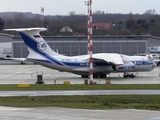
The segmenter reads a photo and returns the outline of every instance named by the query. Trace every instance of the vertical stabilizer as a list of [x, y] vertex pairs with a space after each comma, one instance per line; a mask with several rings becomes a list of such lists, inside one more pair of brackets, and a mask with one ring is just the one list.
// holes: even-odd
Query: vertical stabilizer
[[29, 55], [38, 54], [41, 56], [48, 55], [58, 55], [58, 53], [57, 53], [50, 48], [50, 47], [43, 38], [40, 34], [40, 31], [44, 31], [48, 29], [44, 28], [23, 28], [21, 29], [5, 29], [5, 31], [18, 31], [23, 39], [25, 43], [26, 44], [29, 51]]

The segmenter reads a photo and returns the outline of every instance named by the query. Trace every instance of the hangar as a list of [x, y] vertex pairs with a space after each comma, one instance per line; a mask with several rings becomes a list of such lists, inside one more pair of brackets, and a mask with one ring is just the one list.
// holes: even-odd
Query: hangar
[[[109, 36], [93, 36], [93, 53], [117, 53], [129, 55], [142, 54], [147, 53], [148, 51], [148, 47], [151, 46], [156, 46], [160, 45], [160, 38], [148, 35], [125, 35], [113, 36], [107, 35]], [[88, 44], [87, 41], [87, 36], [43, 36], [43, 37], [54, 51], [58, 51], [61, 55], [62, 54], [70, 56], [87, 54], [87, 49]], [[10, 35], [11, 41], [12, 46], [11, 49], [12, 56], [15, 57], [21, 58], [27, 57], [28, 53], [28, 51], [21, 37], [19, 36], [12, 36]], [[2, 34], [0, 34], [0, 41], [2, 44], [1, 40]]]
[[0, 33], [0, 57], [8, 56], [12, 56], [12, 45], [13, 37], [15, 36], [11, 35], [2, 33]]
[[[148, 50], [149, 40], [150, 42], [152, 38], [148, 36], [94, 36], [93, 39], [93, 52], [96, 53], [104, 52], [111, 53], [119, 53], [129, 55], [133, 55], [139, 53], [147, 53]], [[49, 36], [44, 36], [44, 38], [50, 46], [54, 51], [58, 51], [61, 55], [62, 54], [70, 56], [87, 54], [87, 45], [88, 47], [87, 40], [87, 36], [80, 36], [82, 37], [74, 36], [76, 37], [70, 36], [65, 37]], [[12, 48], [13, 46], [13, 56], [16, 57], [25, 57], [28, 55], [28, 51], [25, 46], [23, 42], [21, 37], [15, 36], [17, 37], [13, 37]]]

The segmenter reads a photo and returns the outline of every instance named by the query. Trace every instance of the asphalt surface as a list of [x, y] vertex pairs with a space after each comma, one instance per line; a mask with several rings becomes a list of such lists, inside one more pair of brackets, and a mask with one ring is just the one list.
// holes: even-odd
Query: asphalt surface
[[[96, 110], [76, 109], [64, 108], [52, 107], [24, 108], [6, 107], [0, 106], [0, 118], [4, 120], [29, 120], [27, 119], [34, 120], [160, 120], [160, 111], [138, 110], [131, 109], [109, 110]], [[70, 84], [84, 84], [84, 79], [77, 75], [70, 73], [61, 72], [43, 67], [39, 65], [14, 65], [11, 63], [8, 65], [4, 65], [0, 62], [0, 76], [0, 84], [34, 84], [37, 80], [37, 74], [42, 74], [45, 84], [54, 84], [55, 79], [57, 84], [63, 84], [64, 81], [70, 81]], [[32, 96], [55, 95], [73, 95], [77, 94], [82, 95], [86, 95], [90, 94], [95, 95], [101, 94], [106, 95], [113, 94], [111, 95], [120, 94], [155, 94], [160, 95], [160, 90], [101, 90], [85, 91], [79, 90], [77, 91], [21, 91], [0, 91], [0, 96]], [[123, 74], [119, 73], [113, 73], [107, 76], [107, 79], [93, 79], [98, 84], [103, 84], [107, 82], [111, 82], [111, 84], [160, 84], [160, 68], [158, 67], [150, 72], [136, 73], [137, 77], [135, 78], [122, 78]]]
[[29, 90], [25, 91], [21, 90], [23, 91], [0, 91], [0, 96], [4, 97], [5, 96], [49, 96], [53, 95], [51, 96], [60, 95], [136, 95], [134, 94], [141, 95], [160, 95], [160, 90]]
[[32, 108], [23, 108], [5, 107], [0, 107], [0, 118], [3, 120], [44, 120], [160, 120], [160, 112], [156, 111], [137, 110], [131, 109], [125, 109], [117, 110], [119, 109], [111, 110], [96, 110], [78, 109], [63, 108], [55, 107], [50, 107]]
[[[45, 83], [46, 84], [54, 84], [55, 79], [56, 80], [56, 84], [63, 84], [64, 81], [70, 81], [70, 84], [84, 84], [84, 80], [86, 80], [79, 75], [76, 75], [71, 73], [61, 72], [38, 65], [0, 65], [0, 84], [35, 84], [35, 83], [37, 80], [37, 74], [41, 74], [43, 76], [43, 80]], [[106, 79], [94, 79], [93, 81], [97, 83], [98, 84], [104, 84], [109, 81], [112, 84], [160, 84], [160, 67], [156, 67], [153, 71], [147, 72], [142, 72], [136, 73], [137, 78], [123, 78], [123, 74], [121, 73], [112, 73], [109, 75], [108, 75]]]

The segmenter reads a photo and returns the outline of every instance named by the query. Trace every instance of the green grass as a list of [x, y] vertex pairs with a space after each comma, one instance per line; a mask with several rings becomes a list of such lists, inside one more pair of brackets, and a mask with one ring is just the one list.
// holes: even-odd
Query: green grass
[[[15, 97], [0, 97], [0, 106], [24, 107], [54, 107], [52, 106], [61, 107], [75, 108], [88, 109], [139, 109], [152, 110], [156, 110], [160, 111], [160, 95], [88, 95], [84, 96], [45, 96], [29, 97], [25, 96]], [[0, 90], [80, 90], [78, 89], [85, 90], [126, 90], [133, 89], [131, 90], [138, 89], [160, 89], [160, 84], [126, 84], [128, 85], [120, 84], [114, 84], [94, 85], [84, 85], [86, 86], [80, 85], [62, 85], [56, 84], [58, 85], [50, 84], [45, 84], [41, 85], [33, 84], [30, 85], [30, 88], [18, 88], [18, 84], [1, 84], [0, 86]]]
[[160, 110], [160, 95], [93, 95], [95, 96], [89, 95], [85, 95], [87, 96], [56, 96], [30, 97], [6, 97], [0, 97], [0, 106], [4, 106], [21, 107], [64, 107], [72, 108], [91, 109], [104, 109], [102, 110], [111, 109], [136, 109], [155, 110]]
[[44, 85], [32, 84], [31, 83], [30, 88], [18, 88], [18, 85], [16, 84], [0, 84], [0, 90], [77, 90], [81, 89], [82, 90], [126, 90], [133, 89], [131, 90], [138, 89], [160, 89], [160, 84], [105, 84], [101, 85], [103, 84], [93, 85], [83, 85], [85, 86], [78, 84], [71, 85], [73, 84], [68, 85], [60, 84], [62, 85], [58, 84], [57, 85], [51, 84], [42, 84]]

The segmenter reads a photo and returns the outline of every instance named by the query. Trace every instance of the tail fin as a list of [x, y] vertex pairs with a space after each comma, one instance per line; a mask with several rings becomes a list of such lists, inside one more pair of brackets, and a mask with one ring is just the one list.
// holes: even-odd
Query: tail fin
[[25, 43], [26, 44], [29, 51], [29, 54], [27, 58], [29, 60], [40, 61], [40, 60], [48, 62], [55, 64], [64, 66], [65, 64], [54, 58], [56, 57], [53, 56], [61, 55], [52, 50], [42, 37], [39, 33], [40, 31], [44, 31], [48, 29], [44, 28], [22, 28], [20, 29], [6, 29], [3, 31], [18, 31], [22, 37]]
[[45, 41], [40, 34], [41, 31], [45, 31], [48, 29], [44, 28], [21, 28], [19, 29], [6, 29], [3, 31], [18, 31], [22, 37], [25, 43], [26, 44], [29, 51], [29, 55], [38, 54], [41, 56], [44, 56], [44, 54], [54, 55], [58, 55], [58, 53], [54, 52]]

